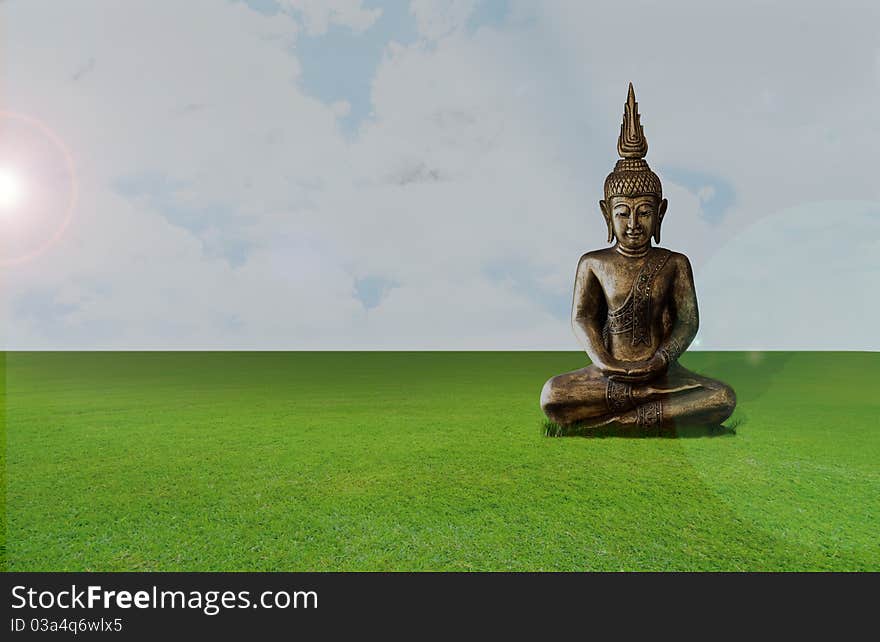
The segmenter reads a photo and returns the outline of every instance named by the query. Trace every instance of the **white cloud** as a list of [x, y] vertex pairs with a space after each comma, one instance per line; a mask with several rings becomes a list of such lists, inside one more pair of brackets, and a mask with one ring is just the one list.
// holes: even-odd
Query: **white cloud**
[[300, 13], [304, 21], [307, 33], [311, 36], [319, 36], [325, 34], [331, 25], [344, 26], [356, 32], [362, 32], [371, 27], [381, 15], [381, 9], [376, 8], [370, 9], [364, 8], [362, 0], [278, 0], [280, 5], [291, 8]]
[[[698, 3], [617, 5], [513, 3], [514, 19], [501, 28], [466, 30], [474, 2], [412, 2], [421, 42], [390, 46], [372, 81], [373, 114], [351, 140], [338, 129], [347, 105], [322, 103], [303, 92], [295, 45], [303, 32], [317, 36], [335, 24], [361, 33], [380, 15], [358, 2], [287, 2], [293, 11], [265, 17], [236, 2], [83, 1], [73, 5], [13, 1], [4, 3], [10, 60], [3, 97], [10, 109], [35, 115], [53, 127], [75, 153], [82, 190], [75, 220], [61, 241], [37, 260], [5, 271], [7, 345], [14, 347], [249, 347], [282, 348], [540, 347], [577, 348], [564, 315], [579, 254], [604, 245], [605, 229], [597, 207], [604, 175], [612, 168], [626, 82], [634, 80], [650, 148], [648, 159], [663, 178], [669, 204], [662, 244], [689, 254], [696, 269], [703, 318], [702, 347], [756, 347], [757, 327], [734, 312], [738, 296], [768, 310], [780, 299], [808, 319], [816, 304], [809, 289], [790, 288], [782, 299], [770, 298], [788, 266], [807, 259], [802, 248], [826, 247], [829, 262], [867, 278], [875, 274], [866, 258], [877, 231], [865, 223], [864, 246], [851, 266], [844, 210], [825, 202], [828, 218], [776, 214], [798, 204], [845, 199], [880, 202], [872, 167], [880, 136], [873, 111], [880, 89], [876, 69], [877, 33], [869, 28], [879, 11], [872, 5], [854, 5], [847, 11], [798, 4], [794, 14], [778, 4], [760, 9], [747, 3], [711, 12]], [[787, 347], [874, 346], [862, 333], [844, 334], [852, 320], [823, 309], [822, 333], [766, 334]], [[394, 284], [369, 311], [355, 294], [359, 278]], [[781, 238], [794, 229], [802, 244], [760, 243], [765, 228]], [[723, 194], [722, 183], [731, 185], [736, 196], [713, 218], [711, 209]], [[867, 301], [858, 313], [877, 317], [877, 304]]]
[[834, 8], [815, 2], [742, 2], [720, 5], [693, 0], [665, 3], [636, 0], [624, 4], [552, 2], [538, 4], [536, 18], [557, 49], [561, 72], [583, 91], [577, 98], [599, 131], [613, 132], [620, 119], [619, 105], [628, 81], [634, 82], [650, 147], [648, 159], [654, 164], [699, 168], [732, 181], [741, 200], [740, 217], [757, 217], [791, 205], [793, 200], [816, 201], [840, 196], [843, 189], [849, 198], [880, 198], [880, 189], [871, 173], [858, 169], [872, 160], [880, 134], [880, 124], [874, 113], [880, 94], [880, 83], [873, 71], [873, 54], [880, 40], [880, 6], [871, 2], [846, 2]]
[[471, 15], [477, 3], [477, 0], [411, 0], [410, 5], [410, 11], [415, 17], [420, 35], [431, 40], [435, 40], [450, 34], [464, 26]]
[[[8, 271], [7, 342], [18, 347], [114, 347], [300, 345], [334, 339], [325, 334], [359, 310], [349, 280], [330, 254], [319, 255], [322, 241], [310, 230], [310, 195], [324, 184], [346, 152], [333, 110], [302, 93], [297, 87], [298, 65], [285, 49], [297, 35], [297, 23], [283, 15], [264, 17], [240, 5], [202, 0], [181, 4], [168, 2], [80, 3], [62, 21], [63, 8], [53, 7], [54, 21], [44, 21], [47, 7], [35, 2], [9, 4], [8, 19], [18, 26], [7, 47], [11, 57], [30, 63], [12, 66], [7, 78], [7, 100], [17, 110], [49, 122], [75, 153], [82, 188], [76, 215], [63, 240], [38, 259]], [[197, 212], [196, 232], [144, 195], [125, 199], [114, 189], [120, 177], [165, 176], [175, 187], [166, 198], [177, 208]], [[249, 244], [251, 255], [246, 264], [236, 269], [209, 249], [230, 240]], [[74, 81], [72, 73], [91, 59], [91, 69]]]
[[339, 100], [341, 101], [336, 101], [331, 104], [330, 107], [335, 116], [339, 118], [343, 118], [349, 115], [351, 111], [351, 103], [344, 100]]
[[880, 280], [880, 265], [877, 260], [880, 243], [880, 202], [832, 201], [799, 206], [781, 211], [752, 225], [730, 240], [707, 264], [697, 280], [698, 294], [713, 293], [702, 297], [700, 336], [705, 345], [720, 348], [796, 350], [823, 348], [880, 351], [875, 320], [880, 312], [874, 293]]

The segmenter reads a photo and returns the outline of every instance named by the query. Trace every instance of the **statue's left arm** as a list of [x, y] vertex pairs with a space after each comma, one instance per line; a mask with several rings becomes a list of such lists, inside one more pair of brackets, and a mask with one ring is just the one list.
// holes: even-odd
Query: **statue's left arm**
[[668, 336], [663, 339], [656, 353], [664, 360], [667, 365], [677, 360], [688, 348], [696, 335], [699, 327], [699, 315], [692, 268], [687, 257], [682, 254], [675, 254], [673, 265], [675, 269], [670, 297], [674, 321]]

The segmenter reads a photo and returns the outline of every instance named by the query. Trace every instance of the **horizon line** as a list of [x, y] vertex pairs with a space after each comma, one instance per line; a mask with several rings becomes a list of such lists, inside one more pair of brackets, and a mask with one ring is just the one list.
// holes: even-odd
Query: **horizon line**
[[[404, 348], [318, 348], [284, 347], [268, 348], [234, 347], [230, 348], [216, 347], [191, 347], [187, 348], [173, 347], [55, 347], [25, 348], [17, 347], [15, 348], [0, 348], [3, 353], [30, 352], [403, 352], [565, 352], [586, 354], [583, 350], [563, 348], [459, 348], [455, 347], [439, 348], [424, 347]], [[700, 348], [687, 351], [683, 354], [701, 352], [852, 352], [869, 353], [880, 352], [880, 348], [832, 348], [799, 347], [795, 348], [718, 348], [714, 349]]]

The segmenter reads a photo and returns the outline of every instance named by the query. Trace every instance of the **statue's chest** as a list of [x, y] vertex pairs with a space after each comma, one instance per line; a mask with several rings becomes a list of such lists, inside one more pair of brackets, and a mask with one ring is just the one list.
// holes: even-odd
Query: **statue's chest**
[[625, 305], [634, 294], [658, 302], [664, 301], [668, 297], [670, 280], [664, 265], [654, 273], [640, 268], [643, 266], [627, 266], [608, 271], [600, 280], [605, 296], [608, 310], [616, 310]]
[[664, 269], [670, 255], [670, 251], [660, 249], [653, 252], [641, 263], [628, 262], [606, 272], [603, 288], [605, 287], [608, 315], [603, 331], [603, 336], [626, 334], [631, 337], [632, 345], [646, 344], [650, 345], [652, 340], [651, 331], [653, 320], [664, 309], [662, 303], [668, 295], [668, 278], [663, 278]]
[[630, 297], [635, 282], [639, 271], [637, 267], [634, 269], [616, 269], [607, 274], [602, 280], [602, 284], [606, 299], [607, 305], [609, 310], [614, 310], [623, 306]]

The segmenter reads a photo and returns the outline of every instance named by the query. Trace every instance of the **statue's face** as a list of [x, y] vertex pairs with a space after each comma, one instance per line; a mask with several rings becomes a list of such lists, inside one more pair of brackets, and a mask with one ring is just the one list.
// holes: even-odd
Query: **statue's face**
[[655, 196], [612, 196], [608, 202], [602, 201], [602, 210], [619, 243], [624, 249], [636, 252], [643, 250], [650, 245], [652, 235], [659, 236], [659, 224], [665, 212], [666, 200], [662, 201]]

